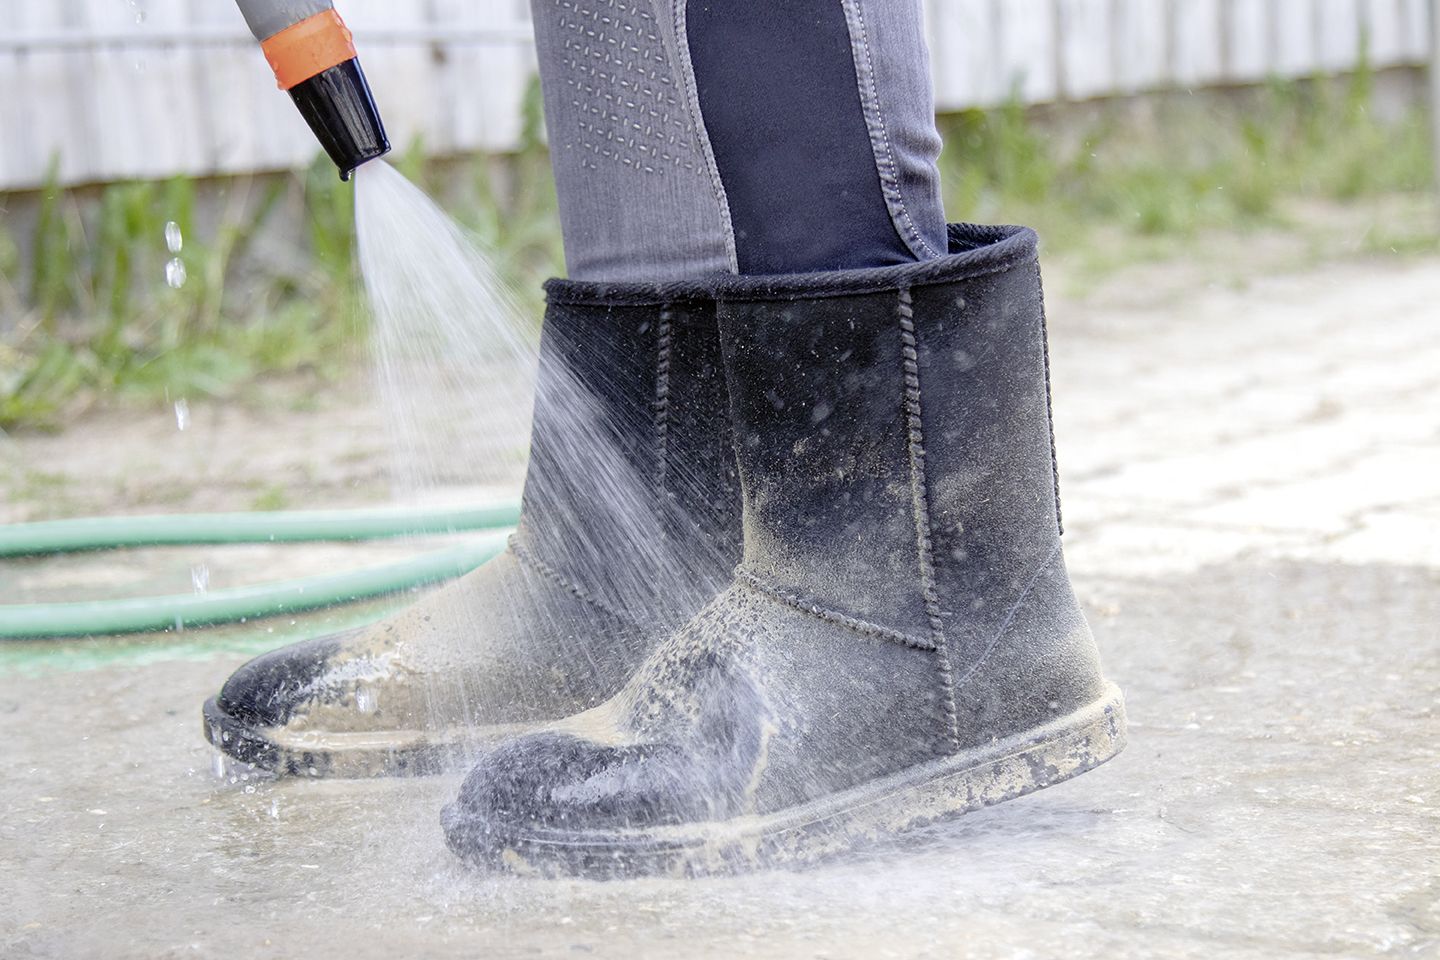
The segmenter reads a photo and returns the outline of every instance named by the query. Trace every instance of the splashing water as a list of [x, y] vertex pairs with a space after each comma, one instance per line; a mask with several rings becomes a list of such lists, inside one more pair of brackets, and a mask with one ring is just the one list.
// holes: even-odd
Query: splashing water
[[445, 487], [500, 484], [513, 489], [523, 469], [537, 365], [538, 324], [522, 315], [515, 298], [496, 275], [483, 250], [419, 189], [385, 162], [373, 162], [356, 171], [356, 213], [359, 260], [374, 319], [372, 335], [379, 393], [389, 428], [397, 492], [411, 498]]
[[[599, 589], [635, 623], [649, 622], [656, 611], [706, 599], [714, 586], [700, 573], [717, 565], [691, 546], [684, 554], [663, 533], [655, 479], [631, 456], [635, 433], [649, 425], [611, 422], [612, 412], [588, 385], [609, 375], [601, 359], [538, 350], [538, 322], [523, 315], [481, 250], [434, 202], [385, 163], [371, 163], [358, 170], [356, 204], [360, 262], [375, 321], [372, 336], [381, 402], [386, 416], [400, 493], [412, 497], [484, 488], [518, 481], [525, 459], [532, 408], [544, 432], [545, 465], [526, 478], [527, 502], [544, 506], [527, 514], [527, 528], [541, 546], [542, 560], [588, 590]], [[486, 586], [484, 569], [448, 587], [449, 603], [427, 608], [423, 628], [407, 642], [406, 657], [421, 661], [432, 728], [445, 727], [444, 717], [493, 712], [467, 684], [482, 663], [498, 658], [511, 668], [527, 662], [527, 649], [558, 651], [562, 665], [613, 655], [586, 641], [594, 632], [592, 622], [569, 622], [537, 592], [537, 616], [511, 615], [531, 607], [514, 592], [528, 588], [511, 576], [502, 597]], [[513, 682], [512, 707], [556, 680], [549, 672]], [[377, 691], [377, 709], [396, 707]], [[546, 580], [532, 588], [547, 593], [556, 588]]]
[[[656, 598], [696, 589], [695, 556], [673, 556], [659, 535], [654, 477], [640, 475], [623, 448], [636, 425], [610, 422], [586, 382], [597, 374], [586, 358], [541, 357], [538, 345], [539, 323], [523, 315], [514, 296], [497, 277], [484, 252], [434, 202], [387, 163], [369, 163], [357, 171], [357, 223], [360, 263], [374, 318], [373, 339], [381, 399], [390, 428], [400, 486], [405, 493], [422, 494], [443, 485], [510, 480], [522, 468], [537, 385], [546, 407], [547, 440], [561, 466], [543, 478], [531, 477], [531, 495], [546, 501], [548, 524], [565, 532], [570, 562], [606, 582], [636, 614]], [[589, 537], [586, 531], [599, 529], [604, 537]]]

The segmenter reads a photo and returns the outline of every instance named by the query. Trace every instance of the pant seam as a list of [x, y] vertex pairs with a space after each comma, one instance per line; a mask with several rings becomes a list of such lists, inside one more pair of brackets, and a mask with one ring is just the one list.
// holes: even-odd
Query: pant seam
[[901, 289], [897, 299], [897, 313], [901, 342], [902, 366], [902, 402], [906, 421], [912, 500], [920, 581], [925, 612], [935, 653], [947, 733], [953, 747], [958, 751], [960, 747], [954, 676], [947, 645], [934, 564], [931, 516], [929, 507], [918, 357], [918, 343], [915, 331], [912, 296], [908, 289]]
[[868, 31], [859, 0], [841, 0], [849, 29], [861, 103], [883, 196], [898, 234], [918, 259], [931, 259], [943, 256], [925, 238], [915, 225], [898, 182], [898, 169], [880, 101]]
[[673, 4], [673, 30], [676, 48], [677, 80], [682, 89], [687, 113], [702, 155], [715, 199], [727, 256], [731, 273], [739, 274], [738, 255], [728, 199], [698, 101], [698, 91], [688, 46], [687, 0], [676, 0]]

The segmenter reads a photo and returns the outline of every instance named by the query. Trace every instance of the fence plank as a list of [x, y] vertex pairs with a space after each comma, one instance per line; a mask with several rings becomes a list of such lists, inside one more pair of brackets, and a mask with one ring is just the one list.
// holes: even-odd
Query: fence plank
[[[288, 98], [279, 93], [230, 0], [9, 0], [0, 38], [0, 190], [36, 187], [42, 180], [49, 155], [60, 150], [63, 180], [72, 183], [121, 178], [281, 169], [304, 164], [316, 149]], [[1377, 67], [1423, 63], [1428, 54], [1428, 0], [926, 0], [937, 106], [943, 110], [995, 105], [1016, 96], [1026, 103], [1131, 93], [1177, 84], [1255, 82], [1269, 75], [1298, 76], [1350, 68], [1365, 36]], [[534, 71], [534, 53], [523, 38], [478, 43], [474, 31], [527, 25], [528, 0], [344, 0], [344, 12], [360, 38], [364, 60], [397, 148], [422, 135], [429, 151], [507, 150], [519, 140], [521, 99]], [[17, 50], [6, 38], [61, 31], [72, 37], [105, 34], [125, 41], [118, 45]], [[233, 42], [156, 45], [154, 32], [190, 29], [233, 31]], [[387, 42], [386, 34], [431, 25], [439, 39]], [[446, 39], [448, 30], [471, 31], [466, 38]]]
[[24, 101], [26, 89], [22, 82], [22, 70], [18, 57], [0, 55], [0, 90], [10, 92], [0, 98], [0, 130], [7, 131], [7, 135], [0, 137], [0, 189], [5, 183], [19, 182], [33, 174], [33, 165], [29, 162], [28, 153], [34, 139], [27, 125], [28, 119]]
[[1226, 14], [1228, 35], [1225, 39], [1227, 51], [1226, 80], [1233, 83], [1251, 83], [1263, 80], [1272, 72], [1274, 50], [1271, 39], [1272, 0], [1230, 0]]
[[1111, 21], [1112, 9], [1108, 0], [1060, 0], [1058, 7], [1058, 34], [1060, 42], [1060, 74], [1058, 81], [1061, 94], [1068, 99], [1085, 99], [1113, 92], [1117, 84], [1112, 72], [1114, 59], [1111, 48], [1114, 32]]
[[1014, 95], [1027, 102], [1047, 102], [1056, 99], [1058, 92], [1056, 34], [1056, 5], [1053, 0], [1004, 0], [996, 6], [999, 38], [997, 73], [1009, 95]]
[[[21, 162], [39, 179], [47, 168], [51, 155], [70, 135], [66, 127], [68, 116], [66, 106], [69, 96], [67, 76], [70, 72], [70, 57], [64, 53], [45, 51], [28, 51], [19, 58], [19, 86], [6, 96], [16, 96], [23, 101], [23, 123], [15, 130], [24, 132], [14, 138], [25, 142]], [[59, 29], [65, 26], [61, 4], [22, 4], [14, 11], [18, 28], [36, 30]], [[83, 171], [80, 157], [61, 156], [60, 176], [67, 181], [74, 181]]]
[[1406, 59], [1405, 41], [1401, 33], [1402, 11], [1403, 0], [1365, 0], [1361, 5], [1362, 28], [1366, 36], [1371, 63], [1378, 68], [1402, 62]]
[[1224, 80], [1224, 42], [1222, 30], [1222, 13], [1220, 0], [1171, 0], [1171, 29], [1170, 46], [1173, 56], [1173, 81], [1178, 86], [1195, 87]]
[[1429, 54], [1430, 22], [1430, 0], [1403, 0], [1402, 11], [1402, 34], [1407, 39], [1406, 52], [1409, 59], [1418, 62], [1425, 61]]
[[[145, 127], [139, 123], [116, 122], [118, 118], [129, 117], [134, 109], [132, 91], [136, 83], [135, 74], [143, 68], [143, 61], [138, 51], [121, 48], [100, 48], [89, 55], [90, 83], [88, 93], [91, 103], [90, 119], [97, 125], [91, 161], [95, 166], [115, 171], [122, 176], [136, 176], [141, 168], [145, 145]], [[86, 25], [97, 30], [137, 28], [135, 11], [126, 4], [105, 3], [90, 0], [86, 5]]]
[[1275, 48], [1273, 68], [1277, 75], [1288, 77], [1300, 76], [1313, 71], [1317, 63], [1317, 0], [1272, 0], [1272, 26]]
[[1162, 86], [1169, 82], [1170, 66], [1168, 55], [1168, 22], [1166, 5], [1156, 0], [1113, 0], [1112, 28], [1116, 36], [1112, 53], [1116, 92], [1133, 93]]
[[1351, 67], [1358, 61], [1361, 51], [1360, 12], [1358, 0], [1320, 0], [1318, 10], [1317, 66], [1325, 72], [1339, 72]]
[[1000, 0], [934, 0], [927, 11], [937, 107], [942, 110], [957, 110], [975, 106], [992, 106], [1005, 101], [1010, 94], [1009, 83], [996, 67], [1000, 32]]

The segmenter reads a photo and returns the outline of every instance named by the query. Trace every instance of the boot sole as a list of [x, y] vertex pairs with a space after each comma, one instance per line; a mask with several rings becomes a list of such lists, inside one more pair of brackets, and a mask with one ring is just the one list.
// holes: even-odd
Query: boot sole
[[213, 697], [203, 705], [203, 731], [208, 742], [233, 760], [276, 776], [296, 776], [331, 779], [365, 779], [379, 777], [429, 776], [452, 772], [468, 763], [478, 748], [532, 728], [527, 725], [499, 725], [466, 730], [463, 735], [447, 736], [433, 732], [397, 731], [351, 733], [309, 732], [285, 736], [280, 729], [257, 727], [226, 712]]
[[1116, 756], [1127, 742], [1123, 698], [1117, 686], [1106, 684], [1105, 695], [1098, 701], [1046, 725], [996, 743], [904, 770], [891, 776], [825, 798], [768, 815], [744, 816], [721, 822], [638, 831], [518, 831], [508, 825], [471, 822], [452, 804], [442, 816], [451, 850], [476, 867], [547, 876], [583, 876], [597, 878], [664, 875], [693, 877], [807, 864], [1040, 790], [1091, 770]]

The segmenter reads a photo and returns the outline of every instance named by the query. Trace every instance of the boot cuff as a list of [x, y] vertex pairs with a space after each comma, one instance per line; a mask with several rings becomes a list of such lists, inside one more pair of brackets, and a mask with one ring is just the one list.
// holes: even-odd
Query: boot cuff
[[656, 284], [550, 280], [544, 286], [550, 303], [603, 306], [656, 305], [713, 300], [732, 302], [815, 298], [837, 295], [866, 293], [957, 281], [1002, 272], [1037, 259], [1038, 237], [1027, 227], [951, 224], [948, 228], [949, 252], [942, 258], [887, 267], [784, 275], [718, 276], [704, 279]]
[[948, 228], [949, 253], [936, 259], [887, 267], [784, 275], [728, 276], [715, 282], [712, 295], [723, 302], [809, 299], [849, 294], [859, 294], [953, 282], [1006, 271], [1020, 265], [1034, 262], [1037, 257], [1038, 238], [1034, 231], [1027, 227], [951, 224]]
[[575, 281], [563, 279], [550, 279], [544, 285], [547, 302], [554, 304], [581, 305], [609, 307], [618, 306], [656, 306], [714, 300], [714, 280], [681, 281], [653, 284], [629, 282]]

